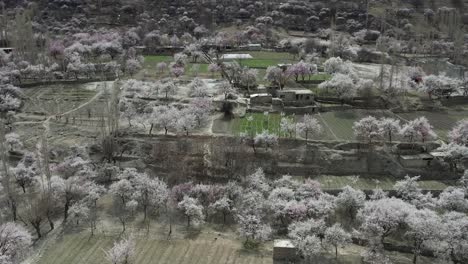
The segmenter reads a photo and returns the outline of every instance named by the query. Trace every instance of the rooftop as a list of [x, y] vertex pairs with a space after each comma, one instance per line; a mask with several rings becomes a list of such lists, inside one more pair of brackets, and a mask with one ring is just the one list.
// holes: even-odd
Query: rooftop
[[222, 57], [222, 59], [228, 60], [239, 59], [253, 59], [253, 57], [249, 54], [224, 54]]
[[287, 89], [285, 90], [279, 91], [279, 93], [290, 93], [301, 94], [305, 94], [310, 95], [314, 93], [310, 90], [306, 89]]
[[278, 248], [295, 248], [295, 247], [291, 241], [292, 240], [284, 239], [279, 239], [274, 241], [274, 247], [276, 248], [280, 247]]

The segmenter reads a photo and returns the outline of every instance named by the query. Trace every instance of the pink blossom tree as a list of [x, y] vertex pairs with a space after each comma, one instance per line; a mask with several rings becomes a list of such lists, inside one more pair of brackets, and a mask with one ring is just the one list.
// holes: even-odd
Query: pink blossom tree
[[60, 57], [64, 55], [65, 47], [62, 41], [60, 40], [53, 40], [55, 41], [51, 41], [48, 46], [48, 54], [57, 60]]
[[216, 73], [220, 72], [221, 70], [220, 66], [219, 65], [215, 63], [212, 63], [208, 65], [208, 73], [209, 71], [212, 75], [212, 77], [214, 77]]
[[156, 68], [157, 72], [161, 75], [165, 72], [168, 66], [167, 63], [163, 62], [159, 62], [158, 64], [157, 62]]
[[178, 78], [185, 74], [185, 68], [183, 67], [174, 66], [170, 68], [171, 74], [176, 78]]
[[433, 130], [433, 126], [431, 125], [426, 117], [419, 117], [409, 122], [403, 126], [400, 132], [401, 135], [406, 138], [409, 142], [413, 142], [418, 139], [420, 139], [423, 143], [427, 141], [427, 140], [431, 140], [437, 138], [436, 134]]

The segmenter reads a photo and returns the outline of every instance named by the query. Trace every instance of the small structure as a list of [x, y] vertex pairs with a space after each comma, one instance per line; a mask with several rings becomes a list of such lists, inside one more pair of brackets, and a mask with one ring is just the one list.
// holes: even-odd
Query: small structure
[[284, 105], [287, 106], [304, 106], [314, 104], [314, 95], [312, 91], [307, 89], [290, 89], [286, 90], [282, 90], [278, 91], [278, 98], [282, 100]]
[[296, 248], [291, 241], [291, 240], [286, 239], [283, 239], [279, 240], [275, 240], [274, 242], [273, 255], [273, 259], [276, 260], [280, 260], [284, 261], [286, 260], [293, 261], [297, 259], [297, 250]]
[[8, 54], [9, 53], [13, 52], [14, 48], [8, 47], [4, 47], [6, 48], [0, 48], [0, 50]]
[[253, 59], [253, 57], [249, 54], [224, 54], [221, 58], [224, 60], [238, 60], [249, 59]]
[[262, 49], [262, 45], [260, 44], [248, 44], [246, 45], [240, 46], [239, 49], [241, 50], [256, 51], [260, 51]]
[[291, 64], [287, 64], [281, 63], [283, 64], [277, 64], [277, 67], [281, 68], [284, 72], [285, 71], [291, 66], [293, 65]]
[[250, 95], [250, 103], [255, 105], [264, 104], [271, 104], [273, 99], [271, 94], [265, 93], [257, 93], [259, 94], [254, 94]]
[[434, 156], [430, 154], [426, 153], [420, 153], [422, 154], [408, 155], [400, 155], [399, 160], [400, 158], [400, 162], [404, 167], [413, 168], [424, 168], [430, 165], [431, 162], [434, 158]]

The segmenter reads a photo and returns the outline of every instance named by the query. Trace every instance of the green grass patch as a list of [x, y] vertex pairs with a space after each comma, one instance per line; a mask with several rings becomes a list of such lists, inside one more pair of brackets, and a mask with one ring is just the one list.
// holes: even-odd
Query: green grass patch
[[238, 63], [243, 66], [246, 66], [252, 68], [266, 69], [270, 66], [275, 66], [279, 64], [291, 64], [297, 62], [298, 60], [294, 58], [294, 56], [288, 53], [284, 52], [276, 52], [254, 51], [248, 51], [244, 52], [232, 52], [235, 54], [240, 53], [244, 53], [249, 54], [254, 58], [252, 59], [238, 60]]
[[[249, 135], [255, 135], [261, 133], [265, 130], [269, 130], [269, 133], [277, 135], [281, 137], [286, 137], [287, 135], [281, 131], [280, 126], [281, 118], [282, 118], [281, 114], [271, 113], [267, 115], [260, 113], [248, 113], [244, 117], [235, 119], [232, 121], [233, 123], [232, 129], [234, 134], [238, 135], [241, 133], [246, 133]], [[293, 119], [295, 117], [289, 116], [287, 118]]]
[[331, 75], [326, 73], [318, 73], [320, 74], [316, 74], [312, 76], [311, 76], [310, 80], [323, 81], [325, 81], [331, 79]]

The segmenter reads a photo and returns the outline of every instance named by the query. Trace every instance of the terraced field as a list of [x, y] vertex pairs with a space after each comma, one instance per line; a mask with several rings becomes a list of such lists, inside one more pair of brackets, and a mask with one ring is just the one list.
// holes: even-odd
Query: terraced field
[[[272, 255], [272, 242], [267, 243], [260, 251], [249, 251], [242, 249], [240, 241], [226, 237], [224, 233], [219, 234], [211, 233], [203, 233], [196, 237], [167, 240], [159, 240], [151, 236], [137, 239], [134, 263], [139, 264], [252, 264], [286, 264], [282, 262], [273, 262]], [[49, 246], [36, 264], [98, 264], [107, 263], [104, 251], [110, 248], [116, 236], [98, 235], [90, 238], [88, 232], [84, 231], [80, 233], [67, 234]], [[309, 263], [336, 264], [362, 264], [360, 254], [364, 248], [356, 245], [350, 245], [345, 248], [339, 248], [339, 255], [337, 260], [331, 251], [323, 250], [322, 255]], [[412, 254], [386, 252], [394, 264], [407, 264], [411, 263]], [[421, 262], [429, 264], [436, 263], [433, 259], [421, 257]]]
[[[348, 185], [354, 188], [365, 190], [372, 190], [376, 188], [380, 188], [386, 190], [392, 190], [396, 180], [390, 177], [383, 177], [379, 176], [378, 179], [374, 178], [368, 178], [353, 176], [336, 176], [322, 175], [314, 179], [320, 182], [322, 188], [326, 190], [333, 190], [340, 189]], [[442, 190], [454, 183], [429, 180], [422, 180], [418, 182], [421, 188], [425, 190]]]
[[[39, 86], [32, 88], [21, 89], [27, 98], [24, 108], [22, 110], [23, 113], [40, 113], [53, 114], [66, 112], [75, 108], [88, 101], [96, 95], [104, 87], [102, 83], [90, 83], [86, 84], [59, 84]], [[103, 98], [99, 98], [91, 106], [95, 112], [102, 112], [103, 106]], [[89, 111], [86, 109], [81, 109], [80, 114]]]
[[[323, 128], [323, 133], [313, 139], [324, 140], [333, 140], [350, 141], [354, 140], [354, 136], [352, 127], [355, 122], [369, 115], [377, 118], [388, 117], [399, 119], [404, 123], [410, 120], [420, 117], [425, 116], [433, 126], [440, 139], [447, 140], [447, 134], [458, 121], [468, 118], [468, 110], [463, 110], [459, 111], [451, 110], [447, 112], [426, 112], [422, 111], [410, 113], [396, 114], [386, 110], [369, 110], [360, 109], [356, 110], [335, 111], [322, 113], [314, 115], [320, 122]], [[229, 124], [223, 124], [222, 129], [215, 129], [214, 133], [229, 133], [237, 135], [241, 132], [247, 132], [252, 131], [256, 133], [261, 133], [266, 128], [272, 133], [283, 136], [279, 131], [279, 123], [282, 117], [278, 114], [269, 114], [268, 117], [261, 113], [253, 113], [246, 116], [253, 116], [253, 122], [248, 122], [246, 117], [231, 120]], [[301, 116], [289, 117], [294, 118], [296, 121], [301, 119]], [[219, 123], [224, 123], [227, 121], [222, 121]]]
[[457, 110], [450, 110], [446, 112], [425, 112], [423, 111], [411, 113], [398, 114], [398, 116], [404, 119], [409, 120], [414, 119], [421, 116], [425, 116], [433, 126], [436, 132], [440, 138], [445, 139], [447, 138], [447, 134], [456, 123], [464, 119], [468, 119], [468, 110], [455, 111]]
[[[271, 252], [250, 252], [243, 250], [240, 242], [212, 234], [201, 233], [198, 237], [192, 239], [188, 238], [175, 239], [171, 240], [162, 239], [158, 239], [151, 236], [137, 238], [137, 240], [134, 263], [143, 264], [173, 264], [177, 263], [184, 264], [210, 264], [226, 263], [247, 264], [251, 263], [260, 264], [268, 264], [273, 263], [271, 255]], [[117, 236], [108, 236], [100, 234], [90, 238], [88, 231], [79, 233], [67, 234], [50, 247], [40, 259], [38, 264], [96, 264], [107, 263], [105, 256], [104, 251], [110, 248]]]

